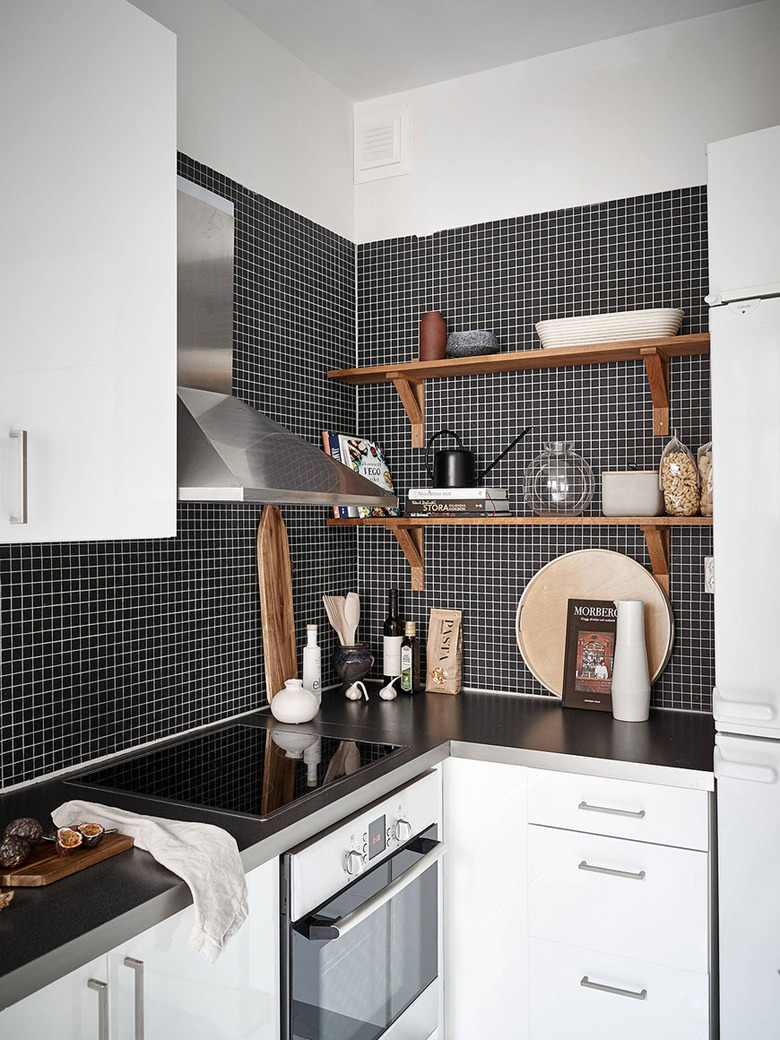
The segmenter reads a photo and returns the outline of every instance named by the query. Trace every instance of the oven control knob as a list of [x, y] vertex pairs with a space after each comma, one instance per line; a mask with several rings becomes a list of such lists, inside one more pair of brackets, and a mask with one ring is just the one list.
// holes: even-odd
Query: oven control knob
[[400, 844], [402, 844], [408, 840], [412, 834], [412, 826], [406, 819], [400, 819], [394, 824], [393, 834], [396, 841]]
[[357, 877], [362, 871], [364, 866], [365, 858], [359, 851], [354, 849], [347, 853], [345, 859], [344, 868], [347, 874], [351, 877]]

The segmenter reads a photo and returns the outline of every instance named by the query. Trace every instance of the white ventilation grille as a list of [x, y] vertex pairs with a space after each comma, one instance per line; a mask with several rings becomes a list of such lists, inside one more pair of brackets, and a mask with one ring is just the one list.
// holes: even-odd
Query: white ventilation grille
[[409, 131], [410, 121], [408, 104], [388, 109], [361, 108], [355, 115], [355, 182], [358, 183], [403, 175], [409, 173]]

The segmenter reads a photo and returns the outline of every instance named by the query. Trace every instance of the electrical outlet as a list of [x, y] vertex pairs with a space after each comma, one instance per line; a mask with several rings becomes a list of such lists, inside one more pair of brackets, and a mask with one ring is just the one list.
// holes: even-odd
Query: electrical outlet
[[705, 593], [714, 594], [715, 589], [714, 584], [714, 557], [708, 556], [704, 558], [704, 589]]

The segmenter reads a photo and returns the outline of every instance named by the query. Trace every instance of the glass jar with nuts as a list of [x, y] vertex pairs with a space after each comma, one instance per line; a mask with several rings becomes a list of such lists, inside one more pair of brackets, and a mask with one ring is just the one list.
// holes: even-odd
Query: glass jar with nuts
[[700, 491], [697, 467], [692, 452], [677, 438], [676, 431], [662, 453], [659, 471], [659, 483], [664, 496], [664, 505], [667, 515], [676, 516], [693, 516], [698, 513], [700, 504]]

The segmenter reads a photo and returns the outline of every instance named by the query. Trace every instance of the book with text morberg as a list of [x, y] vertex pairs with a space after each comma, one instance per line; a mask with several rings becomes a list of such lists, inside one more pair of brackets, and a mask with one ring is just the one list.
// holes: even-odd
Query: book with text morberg
[[614, 657], [617, 611], [614, 600], [579, 600], [569, 599], [568, 603], [565, 652], [562, 691], [562, 706], [605, 711], [612, 711], [611, 691]]
[[[342, 464], [349, 465], [354, 471], [370, 480], [385, 490], [395, 494], [393, 482], [381, 447], [377, 444], [360, 437], [340, 435], [338, 438]], [[375, 517], [400, 516], [400, 510], [396, 507], [356, 506], [357, 517]]]

